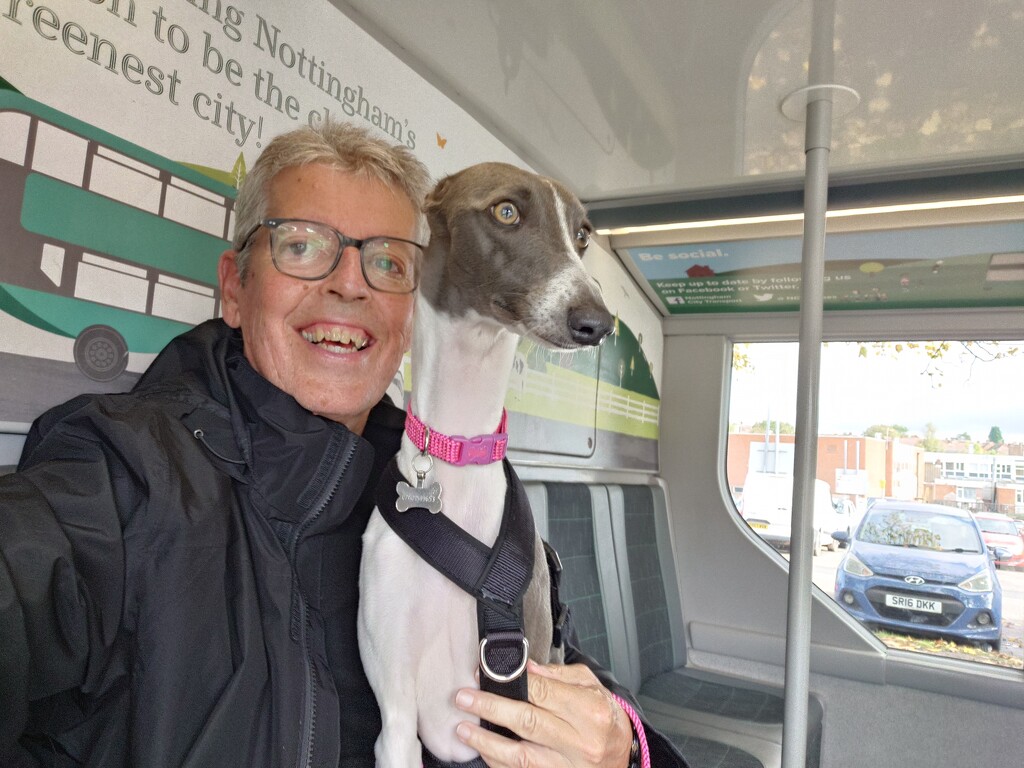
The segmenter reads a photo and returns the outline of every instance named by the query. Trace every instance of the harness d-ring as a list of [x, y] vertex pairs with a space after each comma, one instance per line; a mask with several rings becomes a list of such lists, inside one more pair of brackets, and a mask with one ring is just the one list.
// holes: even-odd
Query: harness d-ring
[[507, 683], [518, 679], [524, 672], [527, 664], [529, 651], [529, 641], [524, 635], [521, 639], [523, 647], [522, 655], [522, 659], [518, 667], [514, 671], [507, 675], [503, 675], [495, 672], [491, 669], [486, 659], [485, 651], [488, 641], [487, 636], [480, 641], [479, 650], [480, 666], [484, 673], [492, 680], [499, 683]]

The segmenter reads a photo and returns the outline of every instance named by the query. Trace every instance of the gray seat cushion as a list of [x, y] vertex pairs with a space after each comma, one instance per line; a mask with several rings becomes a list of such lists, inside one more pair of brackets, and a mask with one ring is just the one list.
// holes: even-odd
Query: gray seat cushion
[[607, 669], [611, 668], [607, 623], [599, 577], [593, 530], [593, 512], [590, 492], [587, 485], [556, 483], [547, 485], [548, 499], [548, 541], [558, 552], [563, 568], [560, 590], [560, 599], [569, 606], [582, 650], [591, 656]]
[[680, 751], [691, 768], [764, 768], [763, 763], [752, 755], [740, 749], [722, 743], [687, 735], [671, 733], [665, 734]]

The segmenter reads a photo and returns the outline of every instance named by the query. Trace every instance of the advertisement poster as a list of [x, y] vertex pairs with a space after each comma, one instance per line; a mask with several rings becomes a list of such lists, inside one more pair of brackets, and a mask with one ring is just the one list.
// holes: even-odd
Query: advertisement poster
[[55, 0], [4, 0], [0, 5], [1, 77], [26, 96], [175, 161], [229, 172], [240, 162], [250, 164], [270, 137], [302, 124], [314, 124], [329, 117], [370, 125], [415, 151], [436, 178], [483, 159], [519, 162], [517, 157], [460, 109], [324, 0], [290, 3], [279, 0]]
[[[975, 306], [980, 307], [1024, 307], [1024, 221], [966, 225], [934, 226], [897, 230], [828, 234], [825, 246], [824, 304], [826, 310], [931, 308]], [[634, 264], [669, 314], [792, 311], [799, 309], [801, 274], [801, 237], [788, 237], [621, 249], [619, 254]]]
[[[501, 161], [523, 166], [524, 162], [470, 116], [325, 0], [291, 4], [278, 0], [2, 0], [0, 7], [0, 208], [5, 237], [0, 249], [0, 360], [5, 382], [0, 397], [0, 467], [13, 464], [28, 426], [43, 410], [81, 393], [127, 391], [170, 339], [221, 311], [215, 266], [233, 234], [235, 189], [266, 143], [278, 133], [331, 118], [363, 125], [416, 153], [436, 180], [479, 161]], [[658, 320], [612, 256], [596, 247], [587, 261], [606, 287], [606, 300], [619, 321], [607, 355], [558, 355], [524, 344], [514, 370], [508, 410], [519, 427], [514, 446], [583, 459], [600, 454], [598, 434], [608, 434], [602, 461], [616, 463], [618, 439], [624, 439], [630, 467], [656, 465], [657, 382], [662, 342]]]
[[522, 163], [489, 133], [325, 1], [291, 4], [274, 0], [229, 3], [200, 0], [49, 0], [44, 3], [15, 0], [0, 5], [0, 176], [0, 203], [6, 235], [0, 256], [0, 348], [7, 386], [0, 398], [0, 431], [20, 431], [45, 408], [82, 391], [126, 390], [167, 342], [197, 322], [220, 314], [215, 266], [232, 233], [234, 190], [267, 141], [278, 133], [331, 117], [364, 125], [413, 150], [436, 179], [482, 159]]

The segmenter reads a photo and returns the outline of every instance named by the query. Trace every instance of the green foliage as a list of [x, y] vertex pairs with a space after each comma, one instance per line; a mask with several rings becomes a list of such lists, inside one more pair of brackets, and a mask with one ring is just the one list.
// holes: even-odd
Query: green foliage
[[749, 358], [749, 343], [735, 342], [732, 347], [733, 357], [733, 370], [753, 370], [753, 366]]
[[902, 425], [894, 424], [890, 425], [882, 424], [875, 424], [864, 430], [863, 435], [866, 437], [874, 437], [880, 434], [883, 438], [900, 437], [905, 437], [909, 432], [908, 428]]
[[1000, 445], [1004, 442], [1001, 430], [998, 426], [993, 426], [990, 430], [988, 438], [988, 441], [995, 444]]
[[[642, 346], [642, 339], [636, 336], [628, 324], [616, 316], [614, 333], [600, 346], [600, 380], [655, 399], [659, 399], [656, 383]], [[549, 357], [553, 359], [569, 357], [560, 353], [549, 352]], [[565, 362], [555, 363], [567, 368]], [[575, 356], [583, 357], [577, 352]]]
[[866, 358], [870, 355], [877, 357], [901, 358], [908, 357], [919, 357], [922, 365], [921, 374], [930, 377], [932, 387], [941, 388], [946, 364], [956, 365], [965, 363], [970, 367], [977, 363], [983, 363], [1016, 356], [1024, 352], [1021, 348], [1006, 342], [990, 341], [947, 341], [891, 342], [861, 342], [859, 349], [859, 357]]
[[936, 432], [936, 428], [934, 424], [930, 422], [925, 425], [925, 436], [921, 443], [922, 449], [929, 452], [937, 452], [941, 450], [942, 446], [942, 441], [938, 439]]
[[769, 423], [766, 419], [755, 423], [751, 428], [751, 432], [756, 433], [763, 433], [768, 431], [772, 434], [776, 433], [790, 435], [795, 434], [795, 426], [787, 422], [780, 422], [773, 420]]

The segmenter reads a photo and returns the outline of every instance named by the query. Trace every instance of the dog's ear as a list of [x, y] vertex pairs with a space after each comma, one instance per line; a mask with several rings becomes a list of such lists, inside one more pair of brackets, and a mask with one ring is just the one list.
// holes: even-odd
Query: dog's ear
[[427, 214], [430, 215], [443, 205], [443, 201], [446, 195], [452, 177], [448, 176], [441, 179], [428, 194], [424, 203], [424, 209]]
[[431, 233], [431, 240], [448, 240], [448, 226], [446, 217], [444, 213], [444, 201], [451, 177], [445, 177], [436, 184], [434, 188], [426, 197], [423, 208]]

